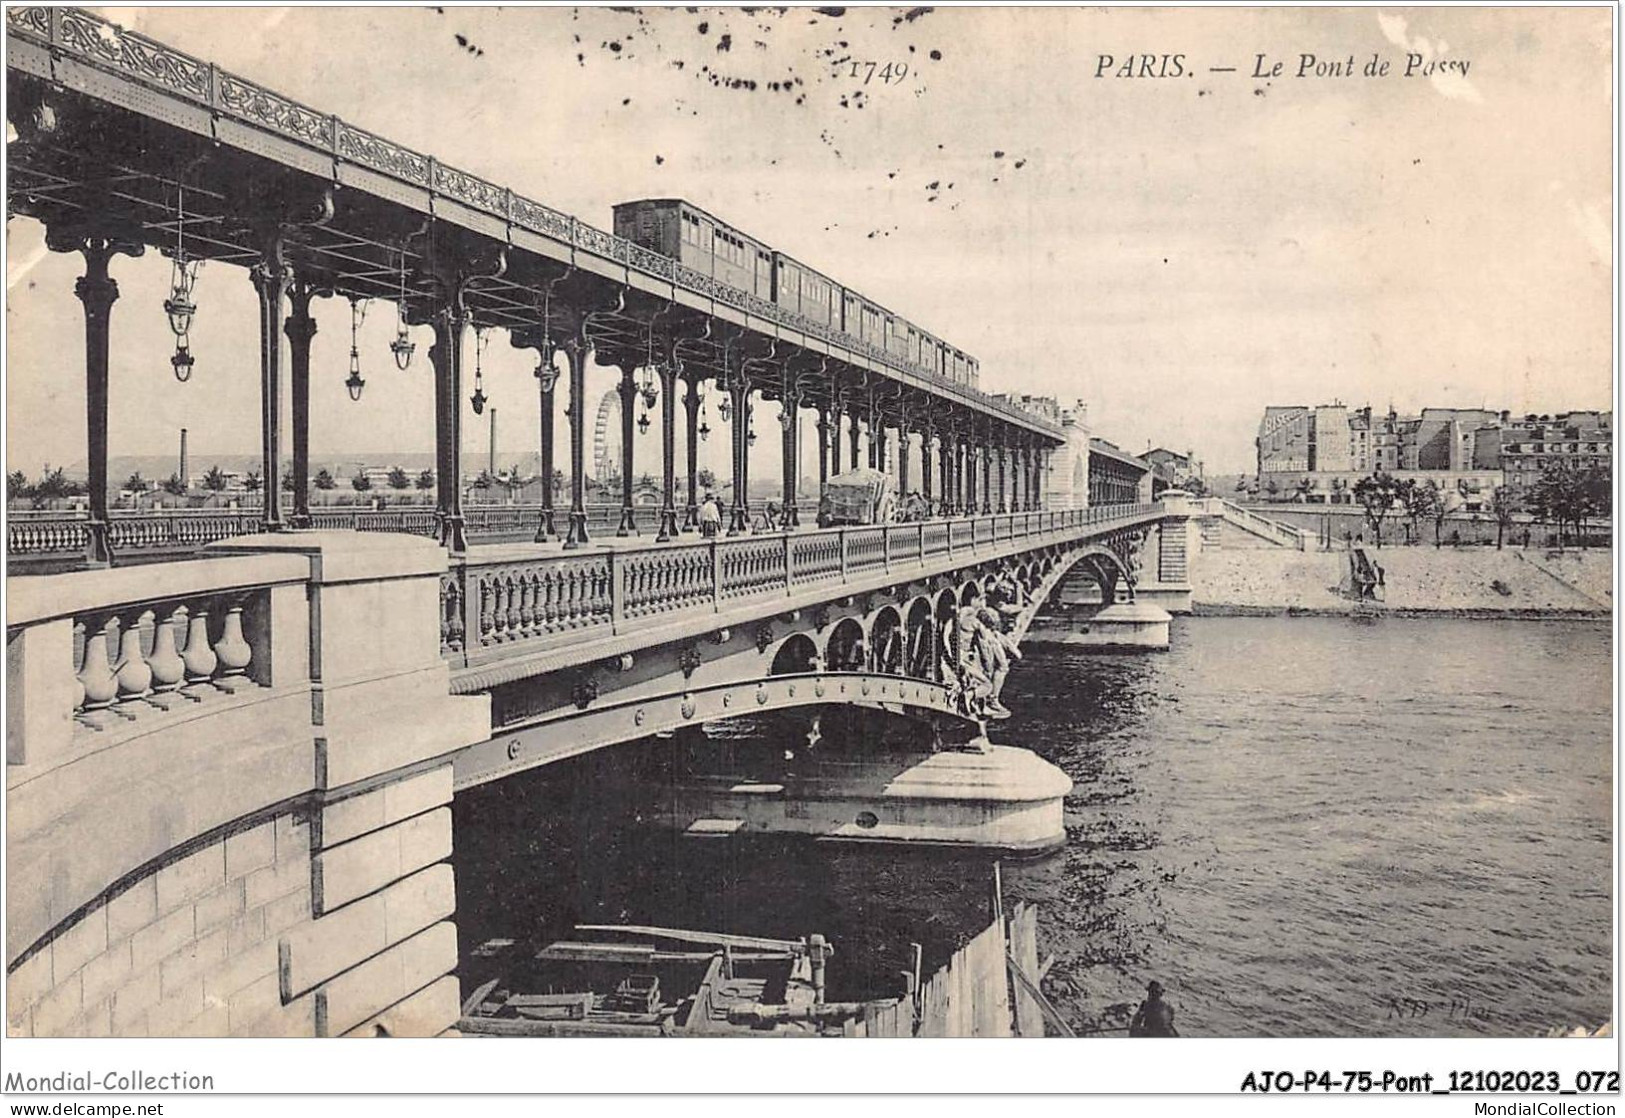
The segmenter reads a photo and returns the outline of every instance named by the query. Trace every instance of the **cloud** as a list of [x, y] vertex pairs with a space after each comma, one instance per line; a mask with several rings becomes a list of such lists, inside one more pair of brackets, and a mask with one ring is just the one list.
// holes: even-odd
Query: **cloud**
[[[1420, 55], [1424, 64], [1441, 59], [1449, 53], [1449, 45], [1440, 40], [1436, 44], [1419, 35], [1413, 39], [1407, 36], [1408, 23], [1404, 17], [1378, 12], [1376, 18], [1385, 37], [1392, 43], [1406, 51]], [[1429, 77], [1436, 90], [1447, 98], [1481, 104], [1483, 98], [1465, 75], [1453, 72], [1436, 72]]]

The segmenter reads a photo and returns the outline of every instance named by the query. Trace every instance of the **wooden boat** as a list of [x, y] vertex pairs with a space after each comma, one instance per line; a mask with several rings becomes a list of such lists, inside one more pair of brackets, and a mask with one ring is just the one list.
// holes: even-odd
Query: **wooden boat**
[[500, 972], [477, 987], [464, 1004], [458, 1029], [469, 1036], [799, 1036], [842, 1035], [843, 1024], [878, 1006], [894, 1006], [899, 999], [831, 1004], [824, 1000], [825, 964], [834, 949], [819, 934], [793, 941], [637, 925], [580, 925], [574, 930], [581, 938], [552, 942], [539, 949], [525, 949], [510, 940], [492, 940], [474, 951], [475, 961]]

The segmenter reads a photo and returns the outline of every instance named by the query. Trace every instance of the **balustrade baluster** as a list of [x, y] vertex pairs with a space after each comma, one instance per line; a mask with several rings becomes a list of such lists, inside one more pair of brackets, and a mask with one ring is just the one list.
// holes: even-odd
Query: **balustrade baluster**
[[80, 670], [76, 677], [83, 693], [80, 708], [85, 721], [93, 725], [100, 725], [106, 719], [98, 719], [94, 713], [105, 711], [112, 703], [118, 692], [118, 681], [110, 663], [109, 652], [109, 631], [115, 620], [111, 617], [106, 617], [98, 625], [94, 619], [85, 621], [84, 651]]
[[442, 651], [459, 651], [451, 638], [451, 602], [456, 571], [452, 571], [442, 577], [440, 581], [440, 637]]
[[506, 577], [499, 572], [494, 572], [489, 579], [491, 590], [491, 630], [490, 639], [491, 643], [500, 643], [508, 639], [508, 616], [507, 603], [508, 587]]
[[177, 633], [186, 626], [186, 607], [182, 605], [172, 607], [168, 617], [156, 622], [152, 652], [147, 661], [152, 675], [152, 694], [149, 701], [168, 710], [179, 703], [179, 689], [185, 680], [185, 665], [177, 649]]
[[518, 577], [518, 599], [519, 603], [518, 624], [521, 634], [526, 637], [534, 636], [536, 619], [535, 602], [536, 584], [535, 575], [531, 572], [521, 572]]
[[477, 588], [479, 597], [477, 622], [478, 627], [476, 646], [483, 647], [489, 644], [492, 627], [492, 599], [494, 591], [491, 584], [493, 575], [488, 571], [481, 571], [477, 577]]
[[210, 683], [218, 665], [218, 658], [210, 641], [208, 627], [209, 612], [204, 604], [188, 608], [187, 643], [181, 658], [185, 669], [187, 685], [183, 693], [195, 700], [200, 700], [213, 691]]
[[[118, 701], [121, 706], [144, 698], [150, 693], [153, 674], [147, 663], [143, 648], [142, 633], [143, 623], [152, 616], [151, 610], [132, 614], [120, 619], [119, 661], [114, 667], [118, 685]], [[134, 718], [133, 714], [124, 709], [124, 716]]]
[[613, 617], [614, 607], [612, 575], [610, 567], [599, 568], [595, 565], [592, 572], [594, 592], [593, 609], [589, 623], [595, 622], [601, 617]]
[[221, 670], [220, 677], [214, 681], [216, 686], [231, 693], [235, 693], [254, 686], [253, 681], [247, 678], [246, 670], [252, 659], [252, 649], [244, 637], [242, 626], [243, 605], [239, 602], [233, 602], [228, 605], [221, 638], [213, 647]]
[[581, 570], [577, 565], [571, 565], [565, 572], [563, 591], [564, 598], [563, 625], [566, 629], [576, 628], [580, 624], [585, 593]]
[[520, 619], [519, 600], [521, 580], [511, 572], [503, 576], [503, 595], [505, 631], [509, 640], [519, 639], [523, 634], [520, 628]]

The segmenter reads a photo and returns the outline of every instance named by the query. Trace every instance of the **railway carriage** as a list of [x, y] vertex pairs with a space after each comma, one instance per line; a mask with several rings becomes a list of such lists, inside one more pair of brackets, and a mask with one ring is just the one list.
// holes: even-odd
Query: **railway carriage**
[[773, 249], [681, 199], [647, 199], [617, 204], [613, 209], [615, 235], [676, 260], [681, 264], [767, 301], [773, 298]]
[[975, 359], [812, 268], [768, 246], [684, 200], [668, 198], [627, 201], [613, 207], [615, 234], [644, 248], [671, 258], [687, 267], [773, 303], [816, 324], [838, 330], [916, 368], [961, 385], [976, 387], [980, 376]]
[[834, 281], [811, 268], [782, 253], [775, 252], [773, 256], [774, 282], [772, 301], [781, 307], [826, 327], [840, 328], [842, 288]]

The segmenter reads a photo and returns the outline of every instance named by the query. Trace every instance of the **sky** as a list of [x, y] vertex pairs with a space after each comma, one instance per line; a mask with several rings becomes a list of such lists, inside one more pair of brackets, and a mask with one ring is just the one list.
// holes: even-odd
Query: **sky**
[[[1611, 14], [1608, 9], [644, 9], [448, 8], [97, 9], [107, 16], [303, 102], [608, 229], [615, 201], [683, 196], [980, 358], [983, 388], [1084, 400], [1094, 432], [1129, 449], [1193, 449], [1213, 473], [1250, 470], [1257, 424], [1266, 404], [1493, 407], [1520, 412], [1609, 407], [1612, 387]], [[194, 460], [258, 450], [256, 302], [245, 270], [208, 264], [198, 280], [192, 381], [175, 382], [163, 312], [168, 265], [153, 252], [114, 264], [111, 453], [171, 454], [179, 427], [189, 427]], [[7, 469], [83, 463], [85, 439], [78, 258], [46, 252], [38, 223], [17, 217], [7, 222]], [[391, 452], [433, 450], [433, 413], [426, 330], [408, 373], [390, 364], [393, 307], [375, 302], [358, 336], [368, 388], [359, 405], [347, 400], [349, 307], [334, 300], [317, 305], [311, 455], [353, 454], [386, 465]], [[493, 335], [481, 359], [504, 453], [536, 446], [534, 358]], [[776, 426], [759, 418], [753, 477], [778, 473]], [[1296, 77], [1304, 56], [1355, 63], [1353, 76]], [[1466, 73], [1403, 76], [1411, 54], [1468, 65]], [[638, 441], [638, 472], [658, 470], [658, 409], [653, 436]], [[484, 451], [486, 423], [467, 414], [464, 451]], [[701, 461], [722, 468], [727, 439], [714, 436]], [[588, 381], [594, 403], [615, 375], [599, 368]], [[1391, 65], [1387, 77], [1361, 76], [1373, 55]]]

